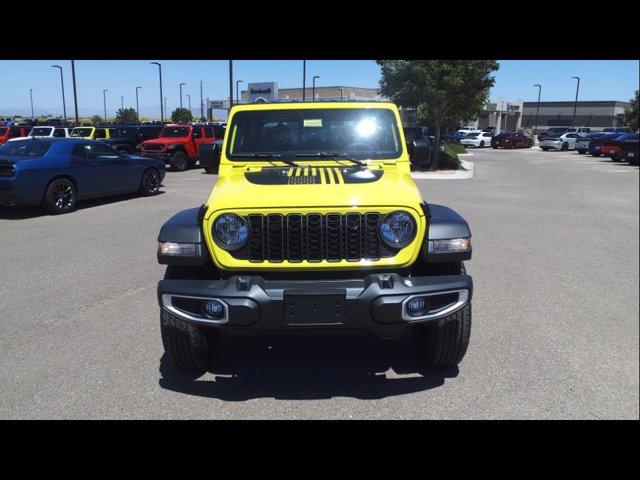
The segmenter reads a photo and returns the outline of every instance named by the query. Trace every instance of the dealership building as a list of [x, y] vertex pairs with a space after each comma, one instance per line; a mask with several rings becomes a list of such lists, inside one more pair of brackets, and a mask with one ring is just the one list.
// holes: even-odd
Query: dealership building
[[[374, 88], [343, 86], [316, 86], [315, 89], [311, 86], [307, 86], [304, 90], [304, 96], [306, 101], [377, 101], [385, 100], [381, 95], [378, 89]], [[280, 101], [284, 102], [289, 101], [303, 101], [303, 88], [278, 88], [277, 82], [248, 83], [247, 89], [241, 91], [240, 99], [241, 103], [267, 102]]]
[[[624, 110], [630, 107], [630, 103], [619, 101], [578, 101], [576, 105], [575, 101], [560, 101], [540, 102], [537, 125], [536, 124], [536, 114], [538, 102], [532, 101], [523, 103], [522, 128], [531, 131], [535, 129], [545, 129], [552, 126], [581, 126], [593, 128], [597, 130], [607, 127], [624, 127], [623, 116]], [[576, 110], [575, 121], [573, 121], [574, 105]]]

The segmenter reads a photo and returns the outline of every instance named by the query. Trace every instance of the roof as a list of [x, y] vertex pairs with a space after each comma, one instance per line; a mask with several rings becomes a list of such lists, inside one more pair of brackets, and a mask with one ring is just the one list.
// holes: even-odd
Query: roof
[[386, 101], [371, 101], [366, 101], [293, 101], [285, 102], [281, 101], [254, 103], [246, 103], [236, 104], [231, 108], [234, 110], [262, 110], [293, 109], [333, 108], [335, 109], [346, 108], [397, 108], [394, 103]]

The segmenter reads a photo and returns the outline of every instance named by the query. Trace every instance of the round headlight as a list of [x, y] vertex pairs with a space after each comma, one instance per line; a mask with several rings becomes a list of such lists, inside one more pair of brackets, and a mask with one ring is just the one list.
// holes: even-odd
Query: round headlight
[[219, 216], [216, 220], [213, 228], [214, 232], [214, 236], [219, 246], [227, 250], [235, 250], [242, 247], [249, 237], [249, 227], [245, 219], [238, 215], [231, 213], [226, 213]]
[[416, 231], [416, 225], [414, 219], [409, 213], [402, 211], [395, 211], [386, 215], [383, 219], [380, 225], [380, 235], [384, 242], [389, 246], [395, 248], [403, 248], [413, 241]]

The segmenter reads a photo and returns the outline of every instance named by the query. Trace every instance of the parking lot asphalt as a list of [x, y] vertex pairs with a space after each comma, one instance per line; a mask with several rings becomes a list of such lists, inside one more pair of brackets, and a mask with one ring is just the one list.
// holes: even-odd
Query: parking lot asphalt
[[427, 419], [638, 418], [639, 377], [639, 181], [638, 168], [571, 152], [541, 152], [537, 148], [522, 150], [474, 150], [475, 177], [467, 180], [417, 180], [426, 201], [452, 206], [471, 223], [475, 253], [466, 270], [474, 277], [473, 322], [469, 351], [459, 367], [445, 372], [422, 368], [414, 357], [410, 337], [384, 343], [368, 337], [284, 338], [223, 341], [210, 372], [196, 379], [173, 371], [163, 357], [155, 289], [165, 269], [155, 262], [156, 238], [162, 223], [178, 210], [202, 204], [215, 178], [199, 170], [167, 173], [162, 194], [153, 198], [121, 197], [81, 204], [79, 210], [63, 216], [45, 216], [35, 209], [0, 210], [0, 385], [0, 418], [120, 418], [297, 419], [404, 418]]

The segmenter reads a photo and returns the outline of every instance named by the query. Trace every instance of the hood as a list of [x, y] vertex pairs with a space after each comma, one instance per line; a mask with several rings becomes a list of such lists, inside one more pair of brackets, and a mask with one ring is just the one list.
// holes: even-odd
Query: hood
[[[226, 209], [298, 208], [331, 207], [341, 208], [348, 207], [369, 207], [394, 205], [415, 208], [422, 200], [418, 189], [408, 173], [401, 173], [394, 169], [349, 167], [323, 164], [325, 165], [305, 165], [297, 168], [279, 167], [249, 167], [219, 178], [209, 196], [208, 205], [213, 206], [208, 212]], [[393, 192], [391, 197], [383, 192]]]
[[143, 144], [165, 144], [169, 145], [176, 144], [181, 144], [185, 143], [188, 139], [188, 137], [160, 137], [158, 138], [144, 141]]

